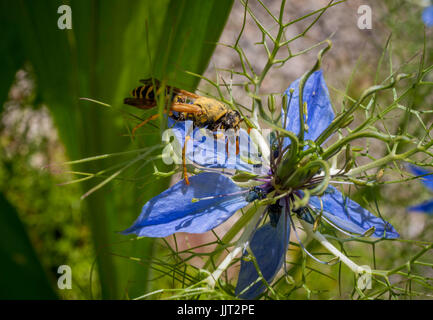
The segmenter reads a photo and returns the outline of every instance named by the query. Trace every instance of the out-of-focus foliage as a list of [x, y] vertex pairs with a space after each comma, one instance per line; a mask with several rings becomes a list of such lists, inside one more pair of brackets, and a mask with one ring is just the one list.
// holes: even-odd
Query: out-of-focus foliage
[[[60, 265], [69, 265], [73, 271], [73, 290], [58, 290], [59, 297], [75, 299], [89, 297], [90, 271], [89, 267], [94, 259], [94, 254], [88, 226], [84, 222], [84, 218], [80, 209], [80, 189], [78, 185], [62, 186], [63, 178], [57, 175], [58, 165], [66, 160], [64, 150], [53, 127], [46, 107], [31, 108], [35, 104], [33, 82], [26, 71], [18, 71], [16, 80], [10, 91], [10, 99], [6, 104], [2, 115], [0, 147], [0, 189], [14, 206], [26, 228], [34, 248], [52, 283], [55, 284], [59, 275], [57, 270]], [[27, 285], [20, 285], [22, 297], [27, 294]], [[95, 294], [99, 293], [96, 275], [93, 280]], [[8, 298], [6, 290], [3, 294]], [[13, 297], [19, 299], [20, 295]], [[29, 280], [27, 284], [33, 283]], [[7, 244], [11, 242], [1, 242]], [[5, 237], [10, 236], [6, 233]]]
[[[30, 71], [34, 77], [36, 88], [34, 94], [48, 107], [70, 160], [106, 153], [126, 150], [131, 141], [123, 124], [136, 125], [129, 118], [125, 123], [118, 113], [78, 100], [81, 97], [95, 98], [111, 104], [118, 110], [131, 88], [137, 84], [139, 79], [155, 75], [193, 90], [198, 83], [198, 79], [186, 75], [185, 70], [202, 73], [205, 69], [231, 8], [232, 1], [134, 1], [95, 0], [91, 1], [72, 1], [68, 3], [72, 10], [72, 30], [61, 30], [57, 27], [58, 9], [64, 2], [59, 0], [36, 1], [0, 1], [0, 14], [2, 42], [0, 53], [8, 58], [2, 61], [2, 74], [0, 96], [2, 105], [18, 68], [26, 60], [31, 67]], [[81, 222], [89, 223], [103, 298], [118, 298], [133, 295], [137, 287], [141, 293], [150, 269], [116, 257], [113, 253], [117, 248], [124, 255], [147, 255], [152, 253], [152, 240], [127, 242], [113, 248], [116, 242], [123, 239], [116, 233], [129, 223], [140, 209], [140, 199], [145, 199], [155, 194], [169, 182], [164, 178], [152, 184], [152, 188], [139, 189], [132, 185], [114, 184], [93, 194], [78, 206], [75, 200], [78, 192], [83, 193], [93, 186], [89, 183], [83, 185], [81, 191], [75, 188], [59, 191], [62, 187], [53, 184], [57, 180], [35, 170], [17, 169], [21, 166], [26, 167], [26, 157], [17, 157], [6, 160], [12, 162], [12, 167], [4, 171], [5, 177], [12, 173], [17, 180], [15, 192], [8, 190], [8, 195], [23, 206], [25, 212], [35, 207], [36, 212], [45, 211], [37, 219], [37, 223], [28, 223], [29, 227], [38, 226], [39, 239], [45, 239], [40, 253], [48, 256], [46, 247], [60, 255], [50, 261], [51, 267], [60, 262], [62, 253], [71, 258], [74, 252], [80, 252], [80, 239], [90, 240], [80, 234], [88, 232]], [[134, 144], [149, 147], [159, 141], [159, 131], [155, 131]], [[100, 170], [93, 163], [80, 166], [80, 171], [90, 172]], [[21, 192], [30, 202], [16, 200]], [[87, 277], [91, 274], [91, 262], [87, 259]], [[87, 245], [80, 254], [85, 257], [90, 251]], [[4, 180], [3, 187], [15, 186], [13, 178], [10, 185]], [[81, 297], [92, 297], [87, 288]], [[81, 275], [84, 268], [77, 266], [74, 270]], [[2, 237], [0, 241], [5, 244], [10, 240]], [[94, 288], [93, 295], [98, 298], [98, 290]], [[51, 230], [58, 237], [50, 238]], [[35, 192], [25, 192], [33, 186]], [[44, 144], [39, 142], [35, 148], [40, 148]], [[84, 285], [77, 279], [78, 286]], [[32, 218], [26, 214], [25, 220]], [[41, 236], [46, 230], [47, 236]]]
[[13, 206], [7, 201], [3, 194], [0, 194], [0, 209], [2, 214], [0, 216], [0, 231], [3, 237], [10, 239], [10, 241], [0, 243], [0, 258], [2, 262], [2, 275], [0, 278], [0, 285], [2, 289], [0, 292], [0, 299], [54, 299], [56, 296], [32, 247], [25, 230], [22, 225]]

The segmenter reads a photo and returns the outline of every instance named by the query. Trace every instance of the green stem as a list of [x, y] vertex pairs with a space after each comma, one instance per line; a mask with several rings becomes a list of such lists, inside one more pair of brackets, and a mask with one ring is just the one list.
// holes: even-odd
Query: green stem
[[368, 271], [355, 263], [334, 246], [318, 231], [314, 232], [312, 225], [302, 220], [299, 220], [307, 234], [319, 242], [330, 252], [348, 267], [356, 274], [361, 274]]
[[266, 207], [261, 206], [259, 211], [257, 210], [246, 227], [245, 230], [237, 242], [235, 248], [229, 253], [212, 274], [207, 277], [204, 281], [210, 288], [214, 288], [215, 285], [221, 275], [230, 265], [233, 260], [237, 255], [241, 254], [244, 249], [248, 244], [254, 231], [255, 231], [256, 226], [260, 219]]
[[418, 146], [404, 153], [397, 154], [393, 151], [384, 157], [375, 161], [373, 161], [367, 164], [353, 169], [348, 172], [347, 175], [354, 176], [371, 169], [383, 166], [392, 161], [398, 161], [405, 160], [409, 157], [416, 153], [421, 152], [427, 151], [433, 144], [433, 140], [423, 146]]
[[326, 160], [333, 156], [338, 152], [346, 145], [350, 142], [357, 139], [364, 138], [373, 138], [387, 142], [394, 142], [402, 140], [409, 141], [411, 140], [407, 137], [403, 136], [390, 136], [382, 134], [378, 132], [356, 132], [358, 133], [353, 133], [341, 139], [332, 145], [322, 154], [322, 158]]
[[246, 213], [242, 215], [224, 236], [221, 240], [222, 247], [215, 249], [216, 255], [209, 257], [204, 266], [203, 269], [208, 269], [213, 261], [218, 260], [220, 253], [226, 248], [225, 245], [229, 244], [233, 239], [245, 226], [249, 224], [249, 222], [254, 216], [257, 211], [257, 207], [254, 202], [253, 206], [248, 209]]
[[396, 83], [405, 78], [410, 76], [406, 74], [398, 74], [395, 80], [393, 79], [389, 84], [385, 85], [379, 85], [373, 86], [369, 88], [364, 91], [359, 99], [346, 111], [339, 116], [335, 118], [332, 122], [321, 134], [315, 141], [317, 145], [321, 145], [335, 132], [344, 124], [347, 120], [360, 106], [365, 99], [371, 95], [379, 91], [388, 89], [393, 87]]

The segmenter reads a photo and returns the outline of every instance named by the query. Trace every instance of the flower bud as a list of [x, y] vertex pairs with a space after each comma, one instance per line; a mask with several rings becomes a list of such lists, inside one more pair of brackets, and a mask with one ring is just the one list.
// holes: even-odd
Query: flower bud
[[346, 121], [340, 125], [340, 128], [344, 128], [351, 124], [353, 122], [354, 118], [353, 114], [352, 116], [351, 114]]
[[275, 104], [276, 106], [275, 96], [272, 94], [268, 96], [268, 108], [271, 113], [274, 113], [275, 111]]

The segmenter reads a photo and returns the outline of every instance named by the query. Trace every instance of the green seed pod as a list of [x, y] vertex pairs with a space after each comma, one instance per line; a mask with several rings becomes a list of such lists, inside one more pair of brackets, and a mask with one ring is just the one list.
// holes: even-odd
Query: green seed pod
[[268, 96], [268, 108], [271, 113], [274, 113], [275, 111], [275, 107], [276, 105], [275, 96], [272, 94]]
[[259, 175], [251, 173], [244, 171], [239, 171], [234, 174], [236, 175], [233, 175], [232, 180], [236, 182], [245, 182], [250, 180], [258, 176]]
[[320, 224], [322, 215], [319, 215], [315, 220], [313, 226], [313, 232], [316, 232], [318, 228], [318, 227]]
[[363, 150], [364, 150], [364, 148], [359, 146], [354, 146], [356, 147], [352, 147], [352, 151], [355, 152], [359, 152]]
[[365, 237], [370, 237], [376, 230], [376, 229], [374, 226], [372, 227], [365, 232], [362, 236]]
[[354, 118], [354, 116], [352, 115], [350, 116], [349, 116], [347, 120], [342, 124], [341, 123], [340, 128], [344, 128], [348, 126], [353, 122]]
[[352, 154], [351, 145], [349, 144], [346, 146], [345, 159], [347, 163], [348, 161], [352, 160]]
[[354, 164], [354, 160], [352, 158], [347, 164], [345, 167], [344, 172], [345, 173], [349, 172], [352, 168]]
[[328, 261], [327, 265], [330, 266], [332, 266], [336, 264], [340, 261], [340, 258], [339, 257], [336, 257], [332, 258], [332, 259]]
[[285, 114], [287, 115], [288, 101], [288, 96], [284, 94], [282, 97], [282, 109], [283, 109]]

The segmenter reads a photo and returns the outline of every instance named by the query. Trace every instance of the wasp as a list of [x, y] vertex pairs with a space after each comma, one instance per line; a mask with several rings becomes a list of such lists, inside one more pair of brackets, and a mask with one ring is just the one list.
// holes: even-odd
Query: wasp
[[[239, 112], [226, 107], [223, 103], [211, 98], [201, 96], [178, 88], [166, 86], [164, 94], [171, 103], [169, 110], [169, 116], [176, 121], [183, 121], [192, 120], [195, 127], [204, 128], [214, 131], [221, 129], [239, 129], [240, 124], [243, 120]], [[133, 97], [124, 98], [124, 103], [142, 109], [150, 109], [156, 106], [157, 102], [157, 98], [162, 92], [162, 88], [159, 81], [155, 79], [147, 79], [139, 81], [144, 84], [132, 90], [131, 94]], [[136, 127], [134, 131], [149, 121], [158, 117], [158, 115], [154, 115]]]
[[[133, 89], [131, 93], [132, 97], [125, 98], [123, 103], [142, 109], [149, 109], [155, 107], [157, 104], [157, 98], [162, 92], [162, 88], [159, 80], [150, 78], [139, 80], [143, 84]], [[187, 98], [194, 98], [198, 96], [183, 90], [168, 86], [166, 86], [164, 94], [166, 97], [170, 97], [172, 103], [187, 103]]]
[[[124, 104], [130, 105], [142, 109], [151, 109], [157, 105], [157, 98], [163, 93], [167, 99], [170, 103], [168, 114], [174, 121], [183, 121], [192, 120], [195, 127], [204, 128], [208, 129], [212, 131], [233, 129], [237, 132], [243, 119], [238, 111], [232, 110], [217, 100], [211, 98], [205, 97], [180, 89], [174, 87], [166, 86], [163, 92], [163, 88], [158, 80], [150, 78], [139, 81], [144, 85], [139, 86], [132, 90], [131, 95], [133, 96], [124, 99]], [[160, 114], [155, 114], [141, 123], [133, 129], [132, 134], [134, 136], [136, 130], [144, 125], [148, 122], [157, 118]], [[185, 156], [185, 150], [183, 150], [184, 172], [186, 183], [189, 184], [186, 173]]]

